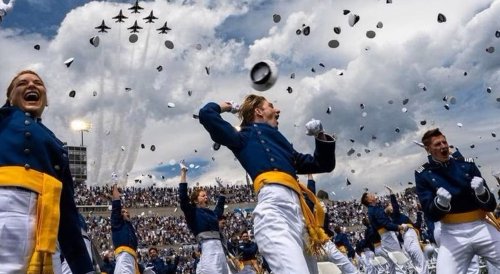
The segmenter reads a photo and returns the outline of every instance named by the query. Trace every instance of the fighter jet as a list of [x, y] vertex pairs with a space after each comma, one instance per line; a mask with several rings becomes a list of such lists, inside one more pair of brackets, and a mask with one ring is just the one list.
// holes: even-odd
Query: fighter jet
[[129, 10], [133, 10], [132, 13], [141, 13], [138, 11], [143, 9], [143, 8], [139, 6], [138, 1], [139, 0], [136, 0], [135, 4], [131, 7], [130, 6]]
[[99, 26], [95, 27], [95, 29], [99, 29], [99, 31], [97, 32], [107, 33], [107, 30], [112, 28], [109, 28], [111, 27], [106, 26], [104, 20], [102, 20], [102, 22]]
[[169, 30], [170, 32], [171, 28], [167, 27], [167, 22], [165, 22], [163, 27], [156, 29], [161, 32], [158, 33], [160, 34], [164, 34], [168, 33]]
[[131, 30], [131, 33], [137, 33], [139, 32], [138, 29], [142, 29], [142, 27], [138, 26], [137, 21], [138, 20], [135, 20], [134, 25], [126, 29]]
[[124, 16], [122, 12], [122, 10], [120, 10], [118, 15], [114, 17], [112, 17], [112, 19], [116, 19], [115, 23], [116, 22], [117, 23], [124, 22], [123, 18], [124, 19], [126, 19], [129, 17]]
[[146, 23], [154, 23], [153, 19], [154, 20], [159, 19], [153, 15], [153, 11], [151, 11], [149, 16], [148, 16], [142, 19], [146, 20]]

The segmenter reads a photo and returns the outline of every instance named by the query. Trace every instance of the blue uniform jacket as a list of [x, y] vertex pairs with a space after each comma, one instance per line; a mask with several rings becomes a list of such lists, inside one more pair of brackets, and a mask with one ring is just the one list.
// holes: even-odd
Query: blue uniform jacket
[[[471, 181], [474, 176], [481, 177], [481, 173], [471, 158], [466, 159], [457, 151], [451, 155], [448, 162], [444, 164], [434, 161], [431, 156], [428, 156], [428, 163], [423, 164], [420, 168], [415, 171], [416, 191], [425, 214], [431, 221], [439, 221], [446, 213], [461, 213], [468, 212], [479, 209], [492, 212], [496, 207], [496, 203], [495, 198], [485, 183], [486, 192], [478, 198], [475, 193], [470, 184]], [[444, 187], [452, 196], [450, 203], [451, 207], [449, 211], [439, 206], [435, 200], [438, 187]]]
[[74, 200], [73, 180], [69, 168], [68, 153], [62, 142], [46, 127], [42, 124], [40, 119], [34, 118], [28, 113], [24, 113], [20, 108], [4, 105], [0, 110], [0, 166], [19, 166], [32, 169], [52, 176], [62, 182], [62, 190], [60, 200], [60, 218], [58, 236], [59, 245], [73, 273], [86, 273], [94, 270], [89, 257], [81, 234], [78, 213]]
[[269, 171], [279, 171], [284, 172], [294, 177], [299, 174], [330, 172], [335, 168], [335, 143], [332, 137], [332, 141], [323, 141], [316, 138], [316, 147], [314, 155], [298, 153], [293, 147], [291, 143], [275, 128], [265, 123], [252, 123], [247, 126], [242, 126], [240, 131], [237, 130], [220, 116], [221, 110], [219, 105], [212, 102], [204, 106], [199, 112], [199, 121], [209, 133], [213, 141], [225, 146], [230, 149], [253, 180], [260, 174]]
[[346, 234], [344, 233], [338, 233], [335, 235], [334, 242], [337, 247], [344, 246], [347, 250], [347, 256], [350, 258], [354, 258], [355, 252], [355, 251], [350, 242]]
[[112, 233], [112, 241], [115, 249], [121, 246], [126, 246], [131, 248], [135, 251], [136, 249], [137, 251], [138, 241], [135, 229], [130, 221], [125, 221], [122, 216], [121, 212], [122, 208], [121, 204], [121, 200], [113, 200], [112, 203], [111, 226]]
[[174, 260], [173, 262], [169, 261], [167, 261], [166, 265], [166, 269], [165, 273], [168, 274], [176, 274], [177, 272], [177, 268], [180, 258], [179, 256], [175, 256]]
[[390, 216], [393, 222], [394, 223], [398, 225], [405, 224], [412, 224], [416, 229], [417, 227], [413, 223], [408, 216], [402, 213], [401, 214], [400, 208], [395, 195], [391, 193], [390, 198], [391, 204], [393, 208], [393, 212]]
[[[330, 237], [334, 236], [334, 232], [329, 228], [330, 218], [330, 217], [327, 211], [329, 210], [325, 209], [324, 216], [323, 230], [324, 230], [326, 234]], [[308, 188], [311, 192], [316, 194], [315, 181], [313, 180], [308, 180], [307, 185]], [[314, 212], [314, 203], [307, 198], [307, 196], [305, 196], [306, 202], [311, 211]]]
[[381, 242], [381, 238], [377, 231], [370, 225], [367, 225], [364, 233], [365, 245], [365, 247], [370, 248], [373, 252], [376, 244], [380, 244]]
[[256, 243], [250, 241], [246, 243], [240, 243], [238, 249], [241, 257], [240, 259], [244, 261], [254, 259], [256, 259], [256, 255], [258, 250], [258, 247]]
[[165, 274], [167, 270], [164, 262], [161, 258], [157, 257], [155, 259], [151, 259], [146, 266], [147, 267], [153, 266], [153, 271], [157, 274]]
[[398, 231], [398, 225], [393, 222], [392, 221], [386, 214], [381, 206], [376, 206], [368, 205], [368, 215], [371, 226], [377, 231], [382, 228], [384, 228], [389, 231]]
[[195, 206], [190, 203], [187, 190], [187, 183], [184, 182], [179, 184], [179, 193], [180, 205], [181, 209], [184, 213], [187, 225], [192, 232], [195, 236], [202, 232], [209, 231], [219, 231], [218, 218], [222, 216], [224, 211], [225, 196], [221, 195], [219, 197], [214, 210], [207, 208], [200, 208]]

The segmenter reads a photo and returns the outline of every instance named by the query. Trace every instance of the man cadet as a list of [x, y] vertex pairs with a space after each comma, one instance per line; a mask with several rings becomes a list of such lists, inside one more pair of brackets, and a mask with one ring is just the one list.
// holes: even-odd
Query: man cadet
[[58, 241], [62, 253], [65, 257], [73, 273], [93, 273], [93, 267], [85, 246], [80, 229], [77, 209], [73, 197], [73, 182], [69, 167], [68, 153], [62, 142], [41, 122], [41, 116], [47, 104], [47, 91], [44, 83], [35, 71], [25, 70], [18, 73], [12, 80], [7, 90], [7, 103], [0, 108], [0, 272], [5, 273], [52, 273], [52, 255], [56, 249], [56, 241]]
[[440, 245], [437, 262], [437, 273], [465, 273], [474, 255], [479, 255], [498, 268], [500, 268], [500, 234], [498, 224], [490, 215], [496, 206], [495, 196], [489, 189], [472, 159], [465, 159], [458, 150], [450, 155], [450, 148], [446, 138], [437, 128], [427, 131], [422, 138], [422, 142], [428, 154], [428, 161], [415, 171], [416, 189], [424, 213], [433, 221], [441, 221]]
[[394, 223], [386, 214], [383, 207], [378, 204], [378, 197], [374, 193], [364, 192], [361, 198], [361, 203], [368, 208], [368, 213], [369, 221], [373, 228], [377, 231], [381, 238], [381, 245], [384, 257], [388, 260], [389, 264], [389, 273], [396, 273], [396, 265], [390, 260], [388, 256], [388, 252], [398, 251], [402, 251], [399, 241], [397, 237], [396, 232], [401, 231], [405, 231], [408, 229], [408, 225], [404, 224], [399, 225]]
[[[255, 239], [261, 254], [265, 257], [273, 272], [277, 274], [302, 273], [318, 273], [317, 264], [311, 254], [318, 253], [328, 238], [322, 229], [324, 212], [314, 194], [297, 181], [297, 174], [331, 172], [335, 166], [335, 139], [323, 131], [320, 120], [312, 120], [306, 124], [307, 134], [315, 137], [316, 148], [314, 155], [298, 153], [291, 144], [277, 129], [280, 110], [262, 96], [248, 95], [239, 109], [235, 105], [228, 102], [216, 103], [210, 102], [199, 111], [199, 121], [209, 133], [213, 141], [226, 146], [230, 149], [254, 181], [254, 189], [258, 196], [258, 203], [253, 213]], [[238, 113], [242, 123], [239, 131], [220, 117], [223, 112]], [[304, 198], [303, 193], [315, 204], [313, 215]], [[307, 233], [309, 237], [302, 238]]]

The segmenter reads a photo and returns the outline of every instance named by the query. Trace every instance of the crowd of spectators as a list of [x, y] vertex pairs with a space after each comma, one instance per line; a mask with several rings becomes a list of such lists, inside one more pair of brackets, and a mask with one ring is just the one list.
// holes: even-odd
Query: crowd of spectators
[[[125, 207], [132, 208], [142, 208], [173, 207], [178, 206], [178, 187], [159, 187], [151, 186], [146, 188], [134, 187], [126, 187], [122, 189], [123, 202]], [[108, 185], [102, 186], [93, 186], [89, 187], [83, 184], [75, 186], [75, 201], [77, 205], [106, 205], [110, 204], [110, 195], [112, 187]], [[257, 202], [255, 196], [251, 187], [247, 185], [228, 185], [225, 187], [226, 204], [247, 203]], [[199, 186], [204, 189], [210, 198], [212, 203], [215, 204], [217, 198], [221, 187], [213, 186]], [[188, 194], [190, 194], [190, 189]]]
[[[160, 258], [167, 262], [173, 262], [176, 256], [178, 263], [178, 273], [193, 273], [197, 247], [196, 240], [187, 227], [184, 216], [162, 216], [150, 210], [149, 212], [140, 214], [131, 218], [133, 224], [138, 234], [139, 244], [138, 254], [141, 262], [145, 263], [149, 260], [148, 253], [149, 247], [154, 246], [158, 248]], [[347, 201], [328, 201], [326, 205], [331, 216], [329, 225], [332, 231], [335, 226], [340, 226], [354, 244], [363, 238], [364, 227], [361, 223], [362, 218], [367, 217], [366, 210], [361, 204], [359, 200], [349, 200]], [[123, 188], [125, 206], [131, 208], [170, 207], [176, 207], [178, 202], [177, 188], [162, 188], [150, 187], [145, 189], [137, 188]], [[105, 216], [90, 213], [85, 216], [88, 226], [90, 236], [95, 244], [101, 251], [112, 250], [110, 216]], [[228, 240], [234, 233], [238, 234], [242, 231], [247, 230], [251, 232], [252, 224], [251, 208], [238, 208], [225, 212], [227, 226], [223, 229], [223, 234]], [[109, 205], [108, 195], [111, 191], [111, 187], [107, 186], [86, 188], [79, 186], [76, 190], [77, 204], [82, 205]], [[245, 185], [226, 186], [226, 192], [230, 203], [236, 204], [244, 202], [254, 202], [255, 197], [251, 193], [251, 188]], [[414, 191], [407, 191], [396, 194], [401, 205], [401, 210], [415, 221], [416, 216], [416, 197]], [[221, 189], [215, 186], [202, 187], [207, 191], [213, 205]], [[383, 204], [389, 203], [389, 195], [379, 197], [379, 201]]]

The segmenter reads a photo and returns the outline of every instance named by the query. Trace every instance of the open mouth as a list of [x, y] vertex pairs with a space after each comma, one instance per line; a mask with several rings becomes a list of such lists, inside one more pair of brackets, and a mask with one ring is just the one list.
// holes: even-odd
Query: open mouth
[[26, 101], [31, 101], [29, 102], [38, 101], [40, 99], [40, 95], [39, 95], [38, 91], [34, 90], [29, 90], [29, 91], [25, 93], [23, 99]]

